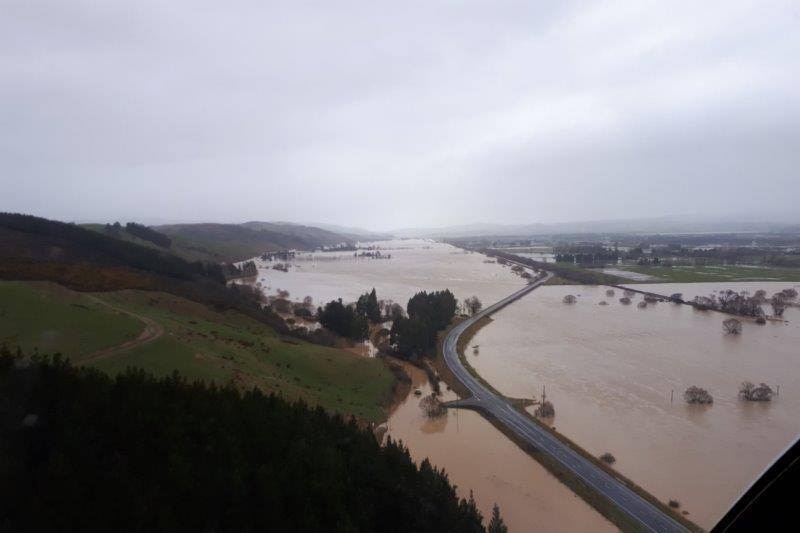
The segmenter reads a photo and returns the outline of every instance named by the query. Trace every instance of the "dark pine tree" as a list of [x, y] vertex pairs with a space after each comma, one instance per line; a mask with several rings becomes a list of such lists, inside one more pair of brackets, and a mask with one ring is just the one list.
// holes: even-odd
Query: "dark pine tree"
[[492, 516], [486, 533], [507, 533], [508, 529], [500, 515], [499, 506], [495, 502], [492, 512]]

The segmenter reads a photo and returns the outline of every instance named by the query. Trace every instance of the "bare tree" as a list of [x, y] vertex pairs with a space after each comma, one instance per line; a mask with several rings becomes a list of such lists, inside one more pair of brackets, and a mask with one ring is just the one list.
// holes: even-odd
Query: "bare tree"
[[477, 296], [473, 296], [465, 299], [464, 304], [469, 314], [473, 316], [479, 312], [482, 308], [482, 303]]
[[781, 293], [777, 293], [770, 298], [770, 303], [773, 311], [773, 315], [778, 318], [782, 317], [786, 308], [786, 301]]
[[704, 389], [695, 386], [691, 386], [684, 392], [684, 398], [687, 403], [694, 404], [709, 404], [713, 403], [713, 397]]
[[723, 321], [723, 327], [726, 333], [730, 334], [739, 335], [742, 331], [742, 323], [737, 319], [733, 318], [729, 318]]
[[542, 418], [553, 418], [555, 414], [554, 406], [551, 401], [545, 400], [539, 404], [535, 411], [535, 416]]

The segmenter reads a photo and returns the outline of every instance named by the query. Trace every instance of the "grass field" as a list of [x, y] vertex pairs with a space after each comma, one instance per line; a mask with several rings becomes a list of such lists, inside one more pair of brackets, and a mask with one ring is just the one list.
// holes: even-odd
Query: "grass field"
[[75, 292], [48, 282], [16, 282], [0, 281], [0, 342], [13, 347], [18, 346], [27, 352], [38, 350], [43, 353], [59, 352], [72, 359], [136, 338], [144, 328], [142, 322], [132, 317], [115, 312], [85, 294]]
[[[130, 366], [140, 367], [161, 376], [177, 370], [190, 379], [212, 380], [221, 384], [232, 382], [242, 389], [255, 387], [293, 399], [300, 398], [335, 412], [350, 413], [369, 420], [382, 419], [381, 405], [390, 395], [395, 378], [381, 360], [363, 358], [345, 351], [279, 337], [272, 329], [237, 312], [217, 312], [185, 299], [163, 293], [132, 290], [104, 293], [77, 293], [51, 283], [41, 282], [0, 282], [0, 342], [30, 350], [37, 349], [42, 353], [60, 352], [78, 364], [87, 364], [112, 374], [123, 371]], [[98, 351], [135, 339], [145, 328], [144, 319], [159, 324], [159, 337], [142, 344], [97, 356]]]
[[[800, 281], [800, 269], [784, 268], [752, 268], [740, 266], [703, 266], [699, 267], [687, 266], [662, 267], [648, 266], [619, 266], [615, 268], [649, 275], [658, 278], [657, 281], [683, 283], [696, 282], [749, 281]], [[626, 283], [635, 283], [631, 280]]]

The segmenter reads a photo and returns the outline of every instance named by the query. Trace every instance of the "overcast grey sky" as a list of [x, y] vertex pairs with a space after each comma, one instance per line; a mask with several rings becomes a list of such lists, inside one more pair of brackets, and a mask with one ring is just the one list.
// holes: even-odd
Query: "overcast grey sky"
[[407, 0], [400, 2], [141, 0], [0, 0], [0, 209], [69, 220], [214, 221], [274, 220], [317, 221], [385, 229], [475, 222], [524, 223], [639, 217], [680, 213], [798, 213], [800, 153], [800, 3], [796, 1], [576, 2]]

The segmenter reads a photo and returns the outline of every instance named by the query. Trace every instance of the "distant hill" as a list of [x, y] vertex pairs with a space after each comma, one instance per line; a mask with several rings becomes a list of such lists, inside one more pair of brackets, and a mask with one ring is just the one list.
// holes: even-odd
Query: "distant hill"
[[353, 238], [355, 240], [363, 241], [378, 240], [388, 240], [394, 238], [393, 234], [386, 232], [376, 232], [357, 227], [343, 226], [331, 224], [319, 223], [315, 223], [310, 225]]
[[222, 284], [225, 280], [219, 265], [200, 262], [191, 262], [154, 246], [145, 246], [75, 225], [22, 214], [0, 213], [0, 259], [7, 270], [14, 261], [36, 264], [38, 269], [46, 266], [50, 269], [92, 265], [96, 268], [116, 268], [115, 272], [127, 271], [134, 277], [156, 277], [187, 281], [198, 281]]
[[394, 230], [392, 233], [400, 237], [460, 237], [485, 236], [521, 236], [612, 233], [673, 234], [680, 233], [684, 234], [699, 233], [795, 232], [800, 231], [800, 225], [790, 220], [773, 222], [743, 217], [718, 217], [698, 215], [686, 215], [636, 219], [601, 220], [545, 224], [539, 223], [509, 225], [485, 223], [480, 223], [432, 228], [409, 228]]
[[248, 259], [266, 252], [290, 249], [313, 250], [317, 248], [345, 243], [352, 244], [356, 239], [318, 228], [291, 224], [252, 221], [241, 224], [222, 224], [212, 223], [190, 224], [178, 224], [157, 226], [153, 229], [168, 236], [173, 242], [173, 248], [179, 253], [221, 262], [236, 262]]
[[288, 331], [281, 318], [262, 308], [255, 295], [241, 286], [228, 286], [221, 264], [204, 261], [189, 261], [151, 244], [147, 246], [80, 226], [22, 214], [0, 213], [0, 280], [41, 280], [52, 281], [79, 291], [111, 291], [127, 289], [141, 289], [166, 292], [220, 309], [235, 309], [254, 319], [267, 324], [282, 332]]

